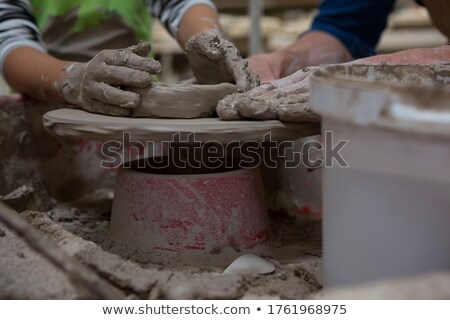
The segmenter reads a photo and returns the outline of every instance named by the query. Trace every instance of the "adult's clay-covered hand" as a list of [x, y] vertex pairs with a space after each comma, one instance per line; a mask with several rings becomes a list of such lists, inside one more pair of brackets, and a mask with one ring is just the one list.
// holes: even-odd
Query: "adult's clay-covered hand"
[[244, 93], [237, 93], [226, 97], [218, 103], [216, 111], [222, 120], [254, 119], [263, 120], [267, 120], [278, 119], [291, 122], [310, 121], [314, 122], [319, 121], [319, 116], [314, 113], [310, 110], [309, 99], [309, 77], [316, 68], [304, 68], [289, 76], [260, 86]]
[[[263, 120], [276, 119], [295, 122], [300, 121], [318, 121], [319, 117], [310, 110], [309, 101], [309, 79], [311, 74], [318, 67], [308, 67], [300, 70], [287, 77], [264, 84], [248, 92], [242, 93], [237, 93], [226, 97], [220, 101], [216, 110], [222, 120], [233, 120], [250, 118]], [[417, 65], [428, 65], [450, 63], [450, 45], [433, 48], [425, 48], [411, 49], [390, 54], [374, 56], [352, 61], [343, 65], [362, 64], [379, 64], [402, 65], [414, 64]]]
[[260, 85], [259, 76], [247, 66], [247, 61], [241, 57], [239, 52], [233, 44], [219, 36], [216, 32], [210, 31], [210, 32], [199, 34], [191, 37], [187, 42], [185, 48], [185, 53], [191, 67], [192, 67], [194, 75], [197, 79], [199, 84], [216, 84], [226, 82], [235, 83], [241, 92], [248, 91]]
[[79, 106], [88, 111], [102, 114], [120, 116], [130, 116], [133, 109], [137, 108], [142, 102], [139, 94], [123, 89], [123, 87], [140, 88], [148, 87], [151, 83], [151, 76], [160, 72], [161, 68], [160, 64], [155, 60], [146, 58], [151, 49], [150, 43], [142, 42], [138, 44], [124, 49], [112, 50], [104, 50], [98, 53], [93, 59], [86, 63], [75, 63], [66, 67], [67, 76], [61, 84], [59, 89], [66, 102]]

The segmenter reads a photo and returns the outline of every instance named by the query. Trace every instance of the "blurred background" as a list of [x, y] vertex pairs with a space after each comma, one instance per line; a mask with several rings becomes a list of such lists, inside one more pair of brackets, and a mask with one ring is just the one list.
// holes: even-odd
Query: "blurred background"
[[[236, 45], [244, 57], [254, 53], [271, 51], [285, 47], [292, 43], [297, 36], [308, 29], [321, 0], [214, 0], [221, 14], [221, 22], [227, 37]], [[390, 16], [387, 28], [383, 34], [378, 47], [379, 53], [386, 53], [416, 47], [431, 47], [446, 44], [446, 38], [433, 27], [431, 20], [426, 9], [418, 5], [412, 0], [397, 0], [396, 9]], [[177, 43], [168, 33], [157, 20], [153, 18], [153, 38], [152, 43], [154, 56], [161, 61], [164, 70], [159, 80], [170, 83], [175, 83], [191, 77], [190, 71], [182, 50]], [[8, 93], [9, 89], [4, 80], [0, 78], [0, 94]]]
[[[238, 48], [243, 56], [247, 56], [253, 53], [273, 51], [287, 46], [293, 42], [297, 36], [308, 29], [314, 16], [320, 0], [265, 0], [253, 1], [231, 0], [214, 0], [221, 14], [221, 22], [227, 36]], [[426, 9], [418, 5], [413, 0], [397, 0], [396, 9], [389, 18], [388, 27], [383, 34], [378, 47], [379, 53], [387, 53], [415, 47], [432, 47], [446, 44], [446, 39], [433, 25]], [[181, 49], [176, 42], [161, 25], [158, 21], [153, 20], [153, 51], [163, 65], [162, 81], [169, 82], [175, 82], [189, 77], [189, 70]], [[251, 11], [260, 13], [260, 19], [251, 18]], [[261, 6], [250, 8], [260, 1]], [[251, 41], [252, 36], [254, 40], [253, 47]]]

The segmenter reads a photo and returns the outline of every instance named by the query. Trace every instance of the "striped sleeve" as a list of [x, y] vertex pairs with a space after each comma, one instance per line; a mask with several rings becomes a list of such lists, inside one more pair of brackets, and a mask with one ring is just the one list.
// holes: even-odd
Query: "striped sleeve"
[[36, 24], [31, 12], [31, 6], [28, 0], [0, 0], [0, 72], [2, 73], [4, 61], [9, 52], [16, 48], [24, 46], [34, 48], [41, 51], [45, 51], [44, 45], [42, 40], [40, 31]]
[[154, 0], [150, 2], [150, 10], [153, 16], [157, 17], [165, 27], [172, 35], [172, 36], [176, 37], [178, 33], [178, 29], [182, 18], [188, 9], [195, 5], [201, 4], [209, 6], [215, 10], [217, 10], [215, 6], [212, 1], [206, 0]]

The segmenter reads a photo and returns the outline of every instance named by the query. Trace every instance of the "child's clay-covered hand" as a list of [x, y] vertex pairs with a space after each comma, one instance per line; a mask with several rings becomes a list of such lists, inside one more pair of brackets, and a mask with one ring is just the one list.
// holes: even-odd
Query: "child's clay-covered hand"
[[230, 42], [222, 38], [214, 31], [200, 34], [191, 37], [187, 42], [185, 48], [185, 53], [191, 67], [192, 67], [194, 75], [197, 79], [199, 84], [216, 84], [226, 82], [235, 83], [241, 92], [248, 91], [260, 85], [259, 76], [250, 69], [247, 65], [247, 61], [241, 57], [239, 52], [235, 46]]
[[66, 67], [67, 76], [63, 81], [59, 89], [66, 102], [79, 106], [88, 111], [109, 115], [122, 116], [130, 116], [133, 109], [137, 108], [141, 103], [141, 99], [138, 93], [127, 91], [122, 87], [144, 88], [151, 85], [151, 75], [159, 73], [161, 69], [160, 63], [152, 59], [146, 58], [151, 49], [150, 44], [143, 42], [138, 44], [124, 49], [112, 50], [104, 50], [98, 53], [93, 59], [86, 63], [75, 63]]
[[283, 121], [296, 122], [315, 122], [319, 121], [319, 116], [310, 110], [309, 99], [309, 77], [316, 68], [312, 67], [302, 69], [287, 77], [273, 81], [255, 88], [247, 92], [230, 95], [219, 101], [216, 111], [222, 120], [254, 119], [263, 120], [267, 120], [278, 119]]

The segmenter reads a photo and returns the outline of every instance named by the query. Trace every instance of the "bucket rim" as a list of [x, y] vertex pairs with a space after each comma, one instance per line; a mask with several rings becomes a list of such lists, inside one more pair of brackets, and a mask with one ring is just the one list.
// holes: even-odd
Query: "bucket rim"
[[[323, 117], [352, 123], [361, 126], [372, 126], [404, 131], [449, 136], [450, 132], [450, 64], [424, 66], [410, 65], [361, 65], [349, 65], [335, 65], [321, 66], [311, 75], [310, 84], [311, 88], [310, 97], [311, 109]], [[400, 73], [393, 77], [408, 76], [434, 76], [438, 81], [436, 86], [405, 83], [377, 79], [372, 75], [372, 79], [366, 79], [358, 74], [357, 69], [382, 75], [385, 70], [393, 69]]]

